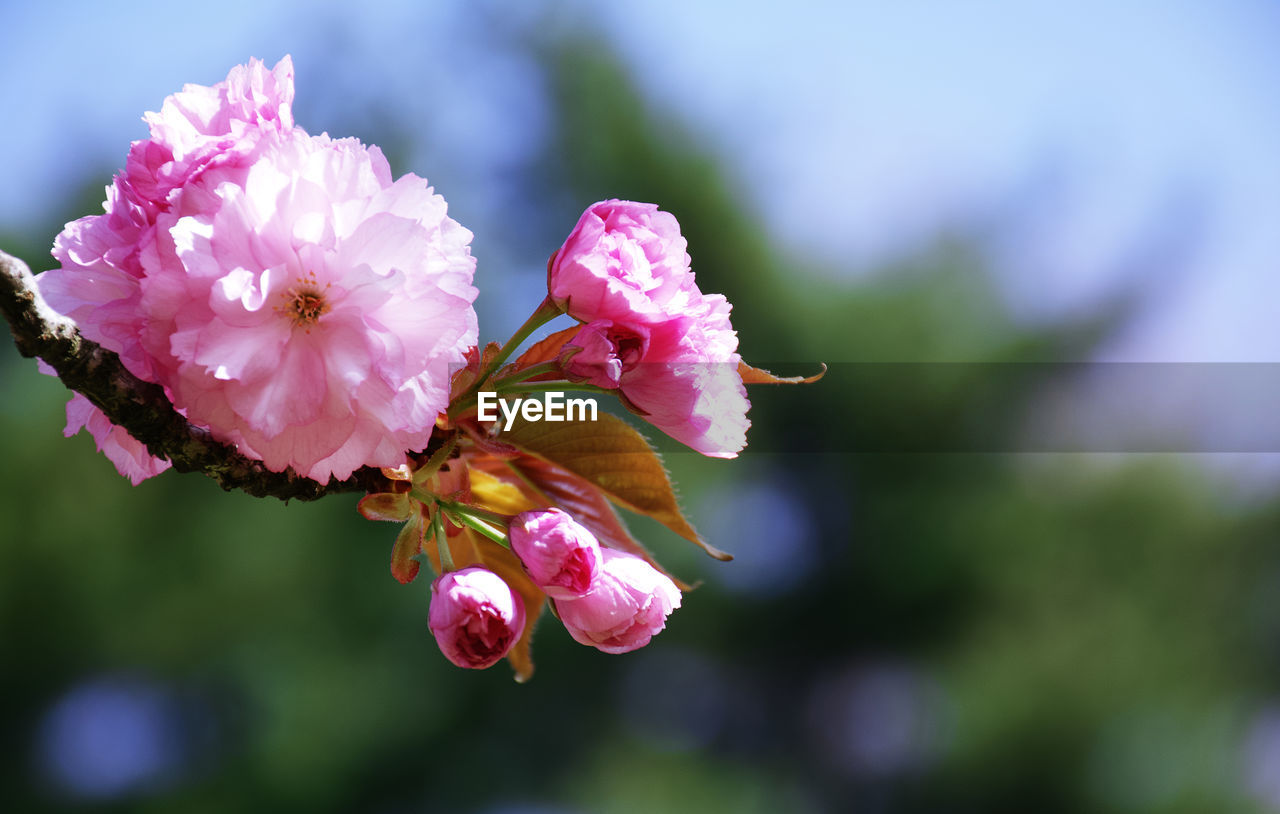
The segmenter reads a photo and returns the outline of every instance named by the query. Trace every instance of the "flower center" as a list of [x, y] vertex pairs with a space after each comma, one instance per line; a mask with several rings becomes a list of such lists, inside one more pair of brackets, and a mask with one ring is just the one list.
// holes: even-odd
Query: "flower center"
[[306, 275], [298, 277], [294, 285], [283, 292], [284, 304], [274, 310], [285, 313], [295, 326], [304, 328], [309, 334], [310, 328], [317, 320], [331, 308], [326, 298], [325, 293], [330, 284], [320, 286], [313, 271], [308, 271]]

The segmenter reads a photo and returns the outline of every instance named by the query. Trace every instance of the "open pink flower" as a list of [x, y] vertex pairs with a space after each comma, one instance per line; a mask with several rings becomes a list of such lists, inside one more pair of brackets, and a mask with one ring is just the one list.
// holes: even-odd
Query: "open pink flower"
[[422, 179], [408, 174], [394, 183], [381, 152], [355, 142], [294, 134], [263, 152], [240, 185], [225, 183], [218, 188], [218, 208], [179, 218], [171, 228], [176, 258], [162, 258], [156, 274], [143, 280], [143, 308], [173, 326], [168, 342], [179, 369], [169, 384], [175, 404], [192, 420], [243, 446], [275, 471], [288, 466], [318, 481], [348, 477], [358, 466], [397, 466], [407, 451], [425, 448], [438, 414], [447, 406], [451, 364], [459, 364], [477, 334], [471, 279], [475, 262], [467, 248], [472, 234], [447, 216], [445, 201]]
[[704, 309], [696, 315], [672, 320], [650, 328], [646, 353], [633, 368], [622, 375], [619, 388], [627, 406], [666, 434], [708, 457], [734, 458], [746, 446], [746, 432], [750, 425], [747, 415], [750, 405], [739, 370], [740, 357], [736, 350], [737, 338], [729, 323], [729, 304], [721, 295], [708, 295], [703, 298]]
[[428, 625], [443, 654], [456, 666], [473, 669], [487, 668], [505, 656], [519, 639], [525, 623], [525, 612], [521, 598], [499, 577], [491, 571], [480, 567], [471, 567], [446, 573], [433, 582]]
[[555, 600], [557, 613], [572, 637], [577, 641], [611, 654], [625, 653], [647, 645], [653, 636], [664, 629], [667, 616], [681, 604], [681, 594], [673, 582], [640, 557], [611, 549], [602, 549], [602, 569], [593, 591], [579, 598]]
[[108, 193], [107, 213], [70, 223], [54, 246], [61, 268], [41, 274], [38, 285], [52, 307], [76, 320], [85, 336], [116, 352], [134, 375], [159, 383], [187, 419], [277, 471], [290, 467], [318, 481], [346, 477], [359, 466], [397, 466], [407, 451], [425, 448], [437, 415], [447, 404], [449, 369], [477, 339], [469, 232], [447, 216], [445, 202], [419, 177], [408, 175], [395, 182], [381, 153], [354, 141], [309, 136], [292, 122], [293, 66], [287, 57], [270, 71], [258, 60], [233, 69], [225, 81], [211, 87], [189, 85], [146, 117], [152, 138], [135, 143]]
[[601, 550], [594, 535], [560, 508], [524, 512], [514, 517], [509, 526], [511, 549], [520, 559], [524, 568], [536, 585], [552, 598], [565, 599], [578, 597], [592, 590], [600, 570]]

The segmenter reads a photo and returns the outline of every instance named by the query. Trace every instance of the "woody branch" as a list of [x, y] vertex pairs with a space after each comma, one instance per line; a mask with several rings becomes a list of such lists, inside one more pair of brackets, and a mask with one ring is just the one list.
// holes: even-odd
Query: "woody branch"
[[51, 309], [43, 300], [26, 263], [0, 250], [0, 309], [9, 323], [18, 351], [27, 358], [39, 357], [56, 371], [65, 386], [85, 396], [118, 426], [146, 445], [150, 454], [168, 459], [179, 472], [200, 472], [214, 479], [226, 490], [239, 489], [258, 497], [272, 496], [281, 499], [314, 500], [328, 494], [371, 491], [386, 481], [377, 469], [364, 466], [343, 482], [332, 478], [324, 485], [292, 471], [275, 472], [211, 437], [207, 431], [192, 425], [174, 408], [159, 385], [139, 379], [124, 367], [117, 355], [82, 337], [73, 321]]

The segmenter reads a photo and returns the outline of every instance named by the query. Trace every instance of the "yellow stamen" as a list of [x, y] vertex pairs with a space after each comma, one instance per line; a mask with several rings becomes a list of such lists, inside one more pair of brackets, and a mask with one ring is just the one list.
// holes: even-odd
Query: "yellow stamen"
[[308, 271], [306, 275], [298, 277], [295, 284], [283, 292], [283, 305], [273, 308], [278, 313], [282, 312], [288, 316], [294, 325], [309, 330], [330, 307], [324, 292], [330, 287], [327, 283], [321, 288], [313, 271]]

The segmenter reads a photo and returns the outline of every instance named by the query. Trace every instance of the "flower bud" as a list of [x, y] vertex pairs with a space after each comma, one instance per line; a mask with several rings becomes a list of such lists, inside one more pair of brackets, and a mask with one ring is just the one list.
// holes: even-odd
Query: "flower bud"
[[644, 646], [665, 627], [665, 620], [672, 610], [681, 605], [681, 594], [673, 582], [640, 557], [611, 549], [602, 549], [602, 567], [594, 589], [580, 598], [556, 601], [557, 613], [572, 637], [577, 641], [611, 654], [625, 653]]
[[525, 621], [525, 612], [521, 598], [496, 573], [480, 567], [470, 567], [442, 575], [433, 583], [429, 615], [429, 627], [445, 657], [459, 667], [475, 669], [487, 668], [505, 656], [521, 636]]
[[643, 359], [649, 343], [648, 330], [643, 326], [621, 326], [609, 320], [598, 320], [582, 327], [572, 339], [564, 345], [559, 358], [565, 377], [571, 381], [590, 384], [609, 389], [618, 387], [623, 374], [633, 369]]
[[682, 313], [700, 297], [677, 218], [652, 204], [615, 200], [600, 201], [587, 209], [548, 266], [548, 288], [552, 298], [567, 314], [583, 322], [607, 319], [631, 324], [660, 322]]
[[512, 519], [509, 530], [512, 551], [520, 558], [524, 568], [536, 585], [554, 599], [567, 599], [579, 597], [591, 591], [599, 574], [602, 552], [594, 535], [565, 512], [556, 508], [523, 512]]

